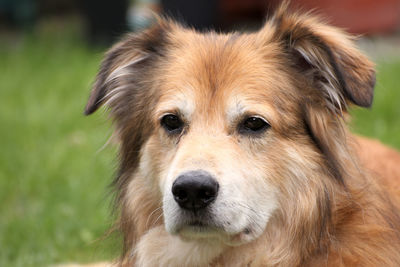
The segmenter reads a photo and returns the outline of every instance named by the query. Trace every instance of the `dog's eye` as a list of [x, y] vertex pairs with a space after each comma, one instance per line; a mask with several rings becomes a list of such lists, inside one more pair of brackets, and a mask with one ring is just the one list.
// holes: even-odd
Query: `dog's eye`
[[168, 114], [164, 116], [163, 116], [161, 120], [161, 125], [169, 132], [173, 133], [177, 133], [181, 131], [183, 127], [183, 123], [181, 119], [177, 116], [172, 114]]
[[239, 132], [242, 133], [260, 133], [265, 130], [269, 128], [270, 126], [265, 120], [259, 117], [247, 117], [239, 126]]

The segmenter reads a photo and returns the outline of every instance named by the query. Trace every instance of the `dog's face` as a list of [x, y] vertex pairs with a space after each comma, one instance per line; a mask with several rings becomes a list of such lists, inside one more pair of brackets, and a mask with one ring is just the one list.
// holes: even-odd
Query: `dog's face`
[[243, 46], [240, 41], [230, 44], [228, 38], [211, 34], [207, 36], [197, 35], [194, 40], [170, 53], [178, 55], [189, 55], [185, 58], [173, 58], [166, 63], [165, 70], [160, 73], [160, 97], [152, 115], [152, 124], [155, 130], [148, 143], [150, 157], [160, 153], [161, 160], [160, 173], [155, 176], [162, 192], [164, 218], [166, 229], [173, 234], [179, 234], [188, 238], [197, 238], [215, 236], [234, 243], [251, 240], [262, 233], [272, 213], [278, 205], [276, 197], [277, 190], [275, 182], [281, 170], [274, 168], [274, 161], [268, 160], [278, 156], [278, 152], [281, 148], [279, 131], [281, 130], [279, 108], [275, 106], [274, 99], [280, 90], [290, 91], [287, 84], [281, 84], [280, 80], [285, 74], [275, 70], [276, 66], [267, 62], [275, 60], [276, 47]]
[[186, 239], [217, 238], [230, 245], [236, 245], [253, 240], [262, 234], [271, 220], [289, 214], [305, 213], [304, 217], [312, 216], [314, 206], [322, 205], [317, 197], [305, 200], [305, 195], [319, 186], [318, 173], [327, 172], [340, 183], [341, 170], [335, 144], [325, 132], [330, 131], [340, 134], [336, 119], [349, 101], [364, 107], [371, 104], [374, 75], [371, 64], [347, 43], [347, 39], [339, 32], [328, 27], [308, 28], [307, 23], [293, 18], [281, 19], [277, 18], [257, 33], [220, 35], [215, 33], [200, 34], [168, 22], [161, 22], [152, 29], [138, 36], [129, 37], [111, 50], [103, 63], [86, 110], [90, 114], [104, 102], [110, 107], [121, 143], [121, 170], [116, 182], [122, 201], [129, 204], [135, 179], [145, 180], [156, 206], [161, 207], [166, 231]]

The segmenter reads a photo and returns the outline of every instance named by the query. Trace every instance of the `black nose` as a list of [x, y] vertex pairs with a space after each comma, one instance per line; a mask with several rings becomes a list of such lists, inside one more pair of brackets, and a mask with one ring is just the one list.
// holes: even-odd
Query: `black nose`
[[172, 188], [172, 192], [175, 200], [181, 208], [196, 211], [206, 207], [208, 205], [213, 201], [214, 201], [217, 196], [219, 185], [215, 179], [208, 173], [204, 171], [191, 171], [181, 175], [177, 178], [173, 184]]

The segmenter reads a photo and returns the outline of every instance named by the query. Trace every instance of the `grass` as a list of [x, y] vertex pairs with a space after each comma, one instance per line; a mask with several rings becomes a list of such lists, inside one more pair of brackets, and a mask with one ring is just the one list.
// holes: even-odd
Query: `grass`
[[[114, 156], [116, 151], [109, 147], [99, 151], [110, 135], [110, 126], [101, 112], [87, 118], [82, 115], [90, 84], [95, 76], [102, 52], [88, 48], [78, 39], [68, 34], [53, 34], [26, 37], [13, 44], [0, 44], [0, 227], [0, 266], [42, 266], [62, 262], [87, 262], [110, 259], [116, 256], [119, 249], [118, 237], [98, 241], [112, 222], [109, 215], [109, 202], [107, 186], [115, 168]], [[355, 131], [364, 135], [378, 138], [395, 147], [400, 148], [400, 104], [400, 60], [378, 65], [379, 73], [374, 106], [372, 110], [354, 110], [353, 127]]]
[[355, 108], [352, 112], [353, 117], [352, 124], [352, 129], [357, 133], [362, 135], [376, 138], [389, 145], [400, 149], [400, 65], [400, 57], [390, 62], [378, 62], [377, 69], [377, 83], [375, 89], [374, 102], [372, 108], [368, 110], [368, 109]]
[[0, 266], [45, 266], [51, 263], [73, 261], [87, 262], [112, 258], [118, 249], [117, 241], [112, 239], [97, 241], [110, 225], [109, 200], [107, 187], [115, 165], [113, 148], [107, 148], [97, 153], [110, 135], [110, 127], [101, 116], [101, 112], [89, 118], [83, 116], [83, 110], [92, 80], [97, 70], [102, 53], [91, 51], [77, 39], [45, 35], [40, 37], [28, 37], [12, 45], [8, 44], [1, 47], [0, 54], [0, 164]]

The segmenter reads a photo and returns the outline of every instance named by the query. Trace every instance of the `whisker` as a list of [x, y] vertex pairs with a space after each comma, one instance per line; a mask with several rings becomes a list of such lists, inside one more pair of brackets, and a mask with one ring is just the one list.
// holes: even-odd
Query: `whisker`
[[146, 229], [147, 227], [149, 222], [153, 214], [154, 215], [158, 210], [159, 212], [162, 208], [163, 207], [159, 207], [157, 208], [151, 212], [147, 219], [146, 224]]
[[162, 218], [163, 214], [161, 213], [156, 219], [153, 224], [153, 226], [156, 225], [159, 219]]

